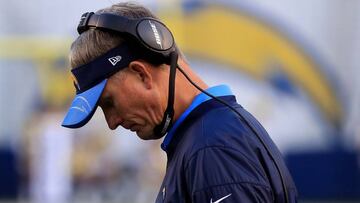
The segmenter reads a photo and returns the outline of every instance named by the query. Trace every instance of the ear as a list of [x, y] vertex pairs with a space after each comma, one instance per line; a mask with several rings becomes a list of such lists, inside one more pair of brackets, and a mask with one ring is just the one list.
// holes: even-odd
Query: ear
[[152, 88], [152, 85], [153, 79], [149, 69], [153, 67], [148, 66], [150, 65], [141, 61], [132, 61], [129, 65], [128, 67], [130, 72], [134, 74], [145, 86], [148, 89]]

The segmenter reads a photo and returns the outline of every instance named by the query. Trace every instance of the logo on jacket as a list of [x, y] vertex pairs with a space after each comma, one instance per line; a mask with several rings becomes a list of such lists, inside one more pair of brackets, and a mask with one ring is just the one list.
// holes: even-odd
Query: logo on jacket
[[211, 197], [210, 203], [219, 203], [220, 202], [232, 195], [231, 193], [219, 199], [214, 202], [212, 200], [212, 199]]

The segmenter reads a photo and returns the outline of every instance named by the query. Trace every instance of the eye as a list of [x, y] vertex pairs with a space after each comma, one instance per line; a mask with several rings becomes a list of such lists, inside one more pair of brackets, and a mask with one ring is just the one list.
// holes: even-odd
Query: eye
[[113, 107], [113, 101], [111, 97], [106, 97], [102, 99], [100, 103], [100, 107], [101, 106], [104, 108], [109, 108]]

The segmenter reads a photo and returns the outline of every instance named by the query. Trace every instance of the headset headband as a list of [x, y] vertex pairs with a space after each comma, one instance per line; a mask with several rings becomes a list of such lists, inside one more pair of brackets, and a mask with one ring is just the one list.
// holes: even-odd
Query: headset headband
[[122, 33], [126, 35], [134, 37], [144, 46], [148, 49], [156, 53], [161, 55], [166, 58], [170, 57], [171, 52], [175, 51], [175, 45], [173, 36], [169, 29], [161, 22], [156, 19], [148, 17], [137, 19], [132, 19], [122, 16], [110, 13], [106, 13], [96, 14], [92, 12], [87, 12], [82, 15], [80, 22], [77, 28], [78, 33], [80, 34], [87, 30], [91, 28], [100, 29]]

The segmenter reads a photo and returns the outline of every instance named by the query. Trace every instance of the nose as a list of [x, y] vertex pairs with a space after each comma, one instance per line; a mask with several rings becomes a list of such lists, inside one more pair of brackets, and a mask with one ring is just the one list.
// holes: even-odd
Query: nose
[[116, 112], [111, 111], [103, 110], [104, 115], [109, 128], [112, 130], [115, 130], [119, 124], [120, 125], [122, 123], [122, 119], [118, 116]]

